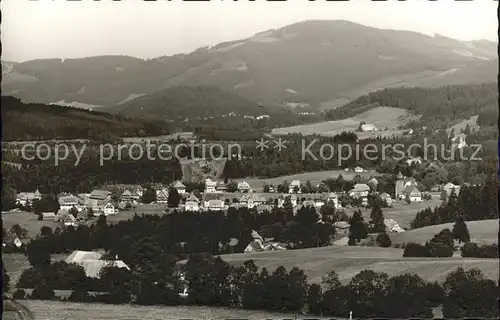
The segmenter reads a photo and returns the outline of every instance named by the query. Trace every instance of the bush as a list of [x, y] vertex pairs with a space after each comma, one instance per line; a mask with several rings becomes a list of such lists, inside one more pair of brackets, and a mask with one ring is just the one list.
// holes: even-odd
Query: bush
[[17, 300], [21, 300], [25, 298], [26, 297], [26, 293], [23, 289], [19, 289], [15, 291], [13, 295], [13, 299]]
[[428, 251], [426, 247], [419, 244], [413, 243], [408, 243], [405, 248], [404, 250], [403, 257], [428, 257]]
[[47, 282], [43, 281], [36, 285], [32, 293], [30, 298], [34, 300], [52, 300], [55, 298], [55, 294], [53, 289]]
[[452, 247], [446, 244], [439, 242], [430, 241], [425, 246], [428, 252], [428, 256], [431, 257], [452, 257], [454, 252]]
[[381, 247], [390, 247], [392, 243], [391, 242], [389, 235], [386, 233], [381, 233], [377, 236], [376, 241], [377, 245]]
[[461, 253], [462, 257], [488, 258], [498, 258], [499, 256], [498, 248], [498, 244], [485, 245], [479, 246], [478, 244], [474, 243], [465, 243], [461, 249]]
[[75, 289], [77, 290], [73, 290], [71, 294], [68, 298], [68, 301], [77, 302], [89, 302], [93, 299], [92, 298], [85, 289]]

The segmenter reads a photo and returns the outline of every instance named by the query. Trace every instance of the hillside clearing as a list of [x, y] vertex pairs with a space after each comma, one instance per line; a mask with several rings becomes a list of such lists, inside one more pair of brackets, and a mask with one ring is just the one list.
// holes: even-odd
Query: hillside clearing
[[[409, 114], [407, 110], [398, 108], [388, 107], [376, 107], [352, 117], [342, 120], [330, 121], [272, 129], [272, 134], [277, 135], [283, 135], [295, 133], [300, 133], [304, 135], [319, 134], [327, 136], [331, 136], [346, 131], [356, 131], [361, 121], [372, 124], [381, 130], [376, 132], [364, 132], [361, 136], [368, 137], [373, 134], [378, 135], [384, 135], [401, 134], [400, 130], [396, 131], [397, 127], [405, 124], [411, 120], [414, 120], [417, 116]], [[384, 130], [386, 128], [389, 130]]]
[[239, 265], [245, 261], [251, 259], [260, 267], [265, 267], [270, 271], [282, 265], [288, 270], [295, 266], [304, 270], [310, 282], [320, 284], [322, 276], [333, 270], [337, 272], [341, 281], [346, 282], [359, 272], [365, 269], [371, 269], [378, 272], [386, 272], [390, 277], [407, 272], [415, 273], [429, 281], [443, 281], [448, 273], [460, 266], [467, 268], [479, 268], [488, 278], [497, 280], [499, 275], [498, 261], [494, 259], [436, 258], [402, 258], [403, 249], [371, 247], [330, 246], [319, 248], [268, 252], [221, 255], [222, 259], [234, 265]]
[[276, 186], [286, 181], [290, 182], [294, 180], [300, 180], [302, 185], [308, 181], [314, 186], [327, 179], [332, 178], [336, 178], [341, 174], [345, 180], [352, 180], [354, 176], [359, 175], [363, 178], [368, 178], [377, 175], [377, 172], [374, 170], [368, 170], [364, 172], [360, 173], [356, 173], [352, 171], [336, 170], [329, 170], [327, 171], [319, 171], [309, 172], [291, 175], [283, 176], [272, 178], [260, 179], [252, 177], [240, 179], [235, 179], [235, 181], [244, 181], [248, 182], [252, 189], [259, 191], [266, 185], [271, 185]]
[[[491, 244], [492, 243], [498, 243], [499, 225], [499, 219], [489, 219], [491, 220], [471, 221], [466, 222], [469, 232], [472, 241]], [[411, 242], [418, 243], [423, 243], [431, 239], [436, 234], [446, 228], [452, 229], [454, 224], [455, 223], [448, 223], [426, 227], [415, 229], [407, 232], [390, 234], [391, 240], [393, 244], [407, 243]]]

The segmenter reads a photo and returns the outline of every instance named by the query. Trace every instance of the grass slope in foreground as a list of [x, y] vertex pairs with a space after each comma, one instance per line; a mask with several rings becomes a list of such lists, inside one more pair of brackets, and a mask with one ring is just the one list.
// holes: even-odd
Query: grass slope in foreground
[[282, 251], [220, 255], [223, 260], [235, 265], [241, 265], [244, 261], [252, 259], [260, 267], [265, 267], [270, 271], [282, 265], [288, 270], [296, 266], [304, 270], [310, 283], [320, 283], [323, 276], [333, 269], [337, 272], [341, 281], [347, 282], [358, 273], [366, 268], [378, 272], [386, 272], [390, 277], [408, 272], [417, 274], [428, 281], [444, 281], [449, 272], [454, 271], [457, 267], [462, 266], [466, 269], [475, 268], [482, 270], [486, 277], [496, 281], [499, 276], [498, 259], [450, 258], [402, 258], [403, 250], [392, 248], [366, 247], [336, 246], [328, 247]]

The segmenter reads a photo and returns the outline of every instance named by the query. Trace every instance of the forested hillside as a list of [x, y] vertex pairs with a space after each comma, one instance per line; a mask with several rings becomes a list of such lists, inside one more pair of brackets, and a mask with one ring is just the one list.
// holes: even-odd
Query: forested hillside
[[338, 120], [350, 117], [380, 105], [406, 109], [414, 114], [423, 116], [417, 121], [409, 124], [408, 126], [426, 126], [430, 128], [444, 128], [475, 115], [479, 115], [478, 123], [483, 126], [491, 126], [497, 124], [498, 114], [498, 92], [497, 83], [483, 83], [483, 84], [449, 86], [437, 88], [394, 88], [381, 90], [364, 95], [340, 108], [329, 111], [326, 116], [328, 120]]
[[25, 104], [16, 98], [8, 96], [2, 96], [1, 100], [2, 128], [2, 141], [61, 139], [86, 139], [102, 141], [127, 136], [163, 135], [169, 133], [169, 125], [161, 121], [146, 121], [138, 119], [133, 119], [111, 114], [55, 105], [33, 104]]

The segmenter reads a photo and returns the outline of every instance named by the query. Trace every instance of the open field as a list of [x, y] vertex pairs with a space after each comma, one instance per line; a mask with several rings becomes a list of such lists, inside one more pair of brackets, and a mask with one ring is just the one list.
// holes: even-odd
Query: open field
[[305, 183], [309, 180], [313, 186], [329, 178], [337, 178], [341, 174], [345, 180], [352, 180], [354, 176], [359, 175], [363, 178], [368, 178], [377, 174], [376, 170], [368, 170], [362, 173], [356, 173], [352, 171], [347, 172], [343, 170], [330, 170], [328, 171], [319, 171], [309, 172], [273, 178], [261, 179], [251, 177], [242, 179], [235, 179], [235, 181], [244, 181], [248, 182], [252, 189], [259, 191], [267, 184], [276, 186], [284, 182], [285, 180], [289, 182], [293, 180], [300, 180], [301, 184]]
[[2, 212], [3, 229], [9, 230], [13, 225], [18, 224], [23, 228], [25, 228], [28, 232], [28, 237], [34, 237], [40, 233], [41, 227], [46, 226], [50, 227], [54, 230], [60, 224], [56, 222], [48, 220], [44, 221], [39, 221], [38, 216], [31, 212], [21, 211], [13, 212]]
[[[490, 244], [494, 243], [498, 243], [499, 229], [499, 219], [490, 219], [492, 220], [470, 221], [466, 222], [469, 232], [472, 241], [476, 241], [480, 243]], [[391, 240], [393, 244], [400, 243], [407, 243], [411, 242], [418, 243], [423, 243], [431, 239], [436, 234], [446, 228], [452, 229], [454, 223], [446, 223], [412, 230], [407, 232], [396, 234], [390, 234]]]
[[272, 270], [282, 265], [289, 270], [296, 265], [305, 271], [311, 283], [320, 283], [323, 276], [333, 269], [337, 272], [341, 281], [346, 282], [359, 272], [365, 269], [371, 269], [378, 272], [386, 272], [390, 277], [407, 272], [415, 273], [429, 281], [443, 281], [448, 273], [460, 266], [467, 268], [480, 268], [488, 278], [497, 280], [499, 275], [497, 259], [437, 258], [402, 258], [403, 249], [370, 247], [330, 246], [328, 247], [282, 251], [221, 255], [222, 259], [232, 264], [239, 265], [245, 261], [251, 259], [259, 266]]
[[195, 138], [193, 132], [177, 132], [167, 135], [159, 136], [137, 137], [122, 137], [124, 143], [142, 143], [147, 141], [148, 140], [168, 141], [178, 139], [176, 138], [187, 139], [193, 139]]
[[[398, 108], [388, 107], [376, 107], [350, 118], [339, 120], [300, 125], [273, 129], [271, 134], [278, 135], [284, 135], [294, 133], [300, 133], [304, 135], [317, 134], [328, 136], [336, 135], [344, 131], [356, 131], [361, 121], [371, 124], [383, 131], [359, 133], [359, 139], [365, 139], [373, 135], [381, 135], [385, 136], [398, 135], [402, 135], [402, 130], [396, 130], [397, 127], [417, 118], [416, 116], [409, 114], [407, 110]], [[388, 130], [383, 130], [387, 127]]]
[[[279, 313], [212, 307], [184, 306], [171, 307], [159, 306], [142, 306], [125, 304], [121, 305], [116, 305], [92, 303], [91, 304], [81, 303], [31, 300], [22, 300], [21, 303], [29, 309], [34, 315], [36, 320], [53, 320], [82, 319], [109, 320], [121, 319], [134, 320], [160, 320], [197, 319], [203, 320], [208, 319], [294, 319], [294, 314]], [[310, 319], [310, 317], [304, 316], [297, 316], [297, 319]], [[325, 317], [313, 317], [319, 319], [330, 319]]]
[[[393, 207], [383, 208], [383, 214], [386, 219], [394, 219], [398, 223], [401, 228], [410, 228], [410, 223], [415, 217], [418, 212], [425, 209], [429, 207], [433, 208], [439, 206], [442, 201], [438, 198], [433, 198], [428, 201], [416, 202], [408, 204], [404, 201], [400, 201], [394, 202]], [[360, 208], [360, 210], [364, 217], [365, 221], [369, 221], [371, 209]], [[345, 209], [347, 214], [351, 216], [355, 210], [359, 208], [349, 208]]]
[[[11, 292], [15, 292], [15, 285], [24, 270], [30, 267], [30, 265], [27, 256], [21, 253], [9, 253], [7, 254], [3, 254], [2, 260], [5, 265], [6, 270], [10, 277], [11, 285]], [[57, 261], [66, 259], [69, 254], [54, 254], [50, 256], [52, 261]]]

